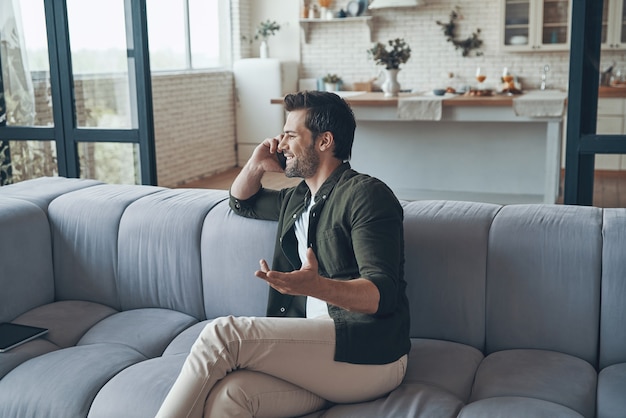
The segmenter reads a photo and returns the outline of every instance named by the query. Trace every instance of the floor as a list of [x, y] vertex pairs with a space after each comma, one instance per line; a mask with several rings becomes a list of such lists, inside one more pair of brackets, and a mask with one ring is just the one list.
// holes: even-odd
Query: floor
[[[596, 171], [595, 178], [593, 204], [597, 207], [626, 207], [626, 171]], [[223, 189], [227, 190], [236, 176], [239, 172], [241, 168], [236, 167], [213, 176], [187, 183], [179, 187]], [[301, 179], [292, 179], [286, 178], [282, 173], [266, 173], [262, 181], [264, 187], [278, 189], [292, 186], [298, 183]], [[563, 203], [563, 198], [562, 194], [563, 186], [563, 176], [561, 176], [561, 181], [560, 194], [556, 203]]]

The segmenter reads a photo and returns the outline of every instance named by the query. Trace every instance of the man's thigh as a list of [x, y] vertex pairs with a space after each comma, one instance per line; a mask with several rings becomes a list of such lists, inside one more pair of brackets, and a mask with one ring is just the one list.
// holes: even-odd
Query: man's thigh
[[210, 393], [205, 405], [204, 417], [241, 417], [274, 418], [291, 417], [305, 415], [328, 407], [332, 405], [322, 398], [300, 387], [275, 377], [263, 373], [246, 370], [238, 370], [231, 373], [215, 385]]

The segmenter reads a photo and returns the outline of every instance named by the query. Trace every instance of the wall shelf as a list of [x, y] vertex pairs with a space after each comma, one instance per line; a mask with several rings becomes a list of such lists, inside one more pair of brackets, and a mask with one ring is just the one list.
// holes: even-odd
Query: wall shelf
[[331, 19], [321, 19], [317, 18], [313, 19], [300, 19], [300, 26], [302, 31], [304, 43], [308, 43], [309, 33], [311, 26], [315, 25], [332, 24], [359, 23], [365, 24], [368, 31], [369, 37], [370, 42], [373, 42], [372, 37], [372, 16], [360, 16], [356, 17], [335, 18]]

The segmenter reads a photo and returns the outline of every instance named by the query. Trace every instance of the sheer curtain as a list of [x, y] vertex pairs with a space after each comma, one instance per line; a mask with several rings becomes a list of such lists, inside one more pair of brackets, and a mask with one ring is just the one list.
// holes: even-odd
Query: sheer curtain
[[[35, 102], [33, 86], [27, 61], [19, 0], [0, 0], [0, 127], [5, 125], [30, 126], [34, 125], [35, 111]], [[0, 141], [0, 185], [10, 184], [12, 180], [12, 168], [9, 141], [5, 138]]]

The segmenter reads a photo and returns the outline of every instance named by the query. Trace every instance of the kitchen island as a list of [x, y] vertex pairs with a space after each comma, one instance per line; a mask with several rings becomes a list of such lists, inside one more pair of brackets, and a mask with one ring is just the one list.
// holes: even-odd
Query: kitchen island
[[[358, 92], [338, 92], [352, 107], [357, 123], [351, 163], [354, 169], [379, 178], [388, 184], [398, 198], [408, 200], [441, 199], [490, 202], [502, 204], [521, 203], [555, 203], [558, 196], [563, 122], [563, 112], [548, 116], [522, 116], [515, 104], [516, 96], [496, 95], [485, 97], [446, 94], [443, 98], [426, 94], [406, 93], [394, 98], [385, 98], [382, 93]], [[565, 92], [533, 92], [534, 101], [561, 99], [564, 107]], [[417, 112], [411, 112], [411, 105], [418, 105]], [[279, 99], [273, 103], [283, 102]]]

